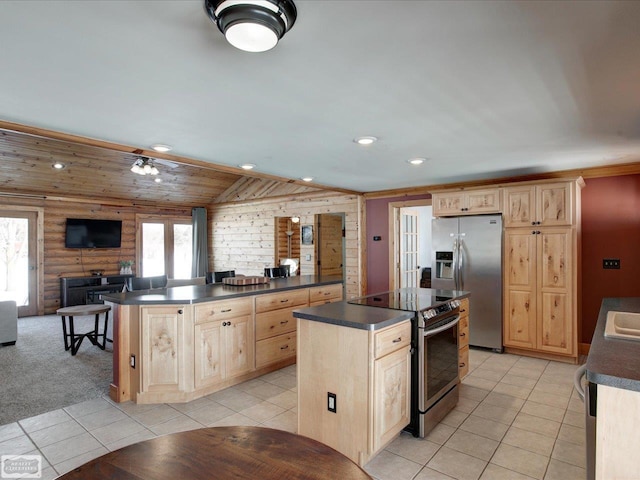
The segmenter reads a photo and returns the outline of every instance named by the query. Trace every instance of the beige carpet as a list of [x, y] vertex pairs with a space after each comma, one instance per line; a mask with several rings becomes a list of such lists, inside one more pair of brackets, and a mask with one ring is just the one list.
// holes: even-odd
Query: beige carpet
[[[47, 316], [26, 317], [18, 319], [18, 338], [15, 346], [0, 346], [0, 426], [107, 394], [112, 377], [112, 344], [107, 342], [106, 350], [101, 350], [85, 338], [75, 356], [64, 349], [61, 318], [55, 314]], [[94, 317], [75, 317], [74, 322], [75, 332], [85, 332], [93, 330]], [[112, 322], [110, 318], [108, 336], [110, 339]]]

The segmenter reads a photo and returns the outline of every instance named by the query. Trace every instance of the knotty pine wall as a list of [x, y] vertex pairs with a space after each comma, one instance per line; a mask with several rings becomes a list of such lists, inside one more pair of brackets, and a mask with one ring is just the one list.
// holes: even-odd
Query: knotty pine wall
[[[275, 266], [275, 239], [276, 217], [300, 216], [300, 225], [313, 225], [316, 214], [345, 212], [346, 264], [346, 298], [361, 295], [365, 288], [364, 281], [366, 274], [364, 270], [364, 200], [360, 195], [332, 194], [321, 194], [302, 194], [274, 199], [263, 199], [259, 201], [224, 205], [212, 205], [208, 206], [210, 229], [209, 243], [210, 247], [210, 263], [215, 271], [226, 270], [235, 270], [238, 274], [253, 275], [262, 275], [265, 267]], [[300, 245], [300, 275], [315, 274], [315, 253], [314, 245]], [[310, 260], [306, 260], [306, 255], [310, 255]]]
[[[39, 309], [39, 314], [53, 314], [60, 306], [60, 278], [72, 276], [90, 276], [92, 270], [103, 270], [105, 275], [115, 274], [119, 273], [119, 260], [135, 260], [135, 216], [140, 213], [191, 217], [191, 209], [172, 209], [124, 205], [109, 205], [62, 199], [51, 200], [44, 198], [23, 198], [3, 197], [1, 201], [4, 207], [15, 206], [17, 211], [22, 207], [41, 207], [44, 211], [43, 260], [43, 281], [41, 285], [43, 302]], [[122, 220], [122, 240], [120, 249], [68, 249], [64, 246], [66, 218], [82, 218]]]

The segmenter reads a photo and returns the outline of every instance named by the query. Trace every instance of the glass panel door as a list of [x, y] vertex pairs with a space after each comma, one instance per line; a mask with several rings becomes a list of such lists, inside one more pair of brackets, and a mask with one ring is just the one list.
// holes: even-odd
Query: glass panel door
[[137, 276], [156, 276], [165, 274], [165, 229], [163, 223], [142, 223], [142, 274]]
[[178, 279], [187, 279], [191, 278], [192, 266], [192, 235], [193, 229], [191, 224], [173, 224], [173, 278]]
[[419, 286], [418, 244], [418, 214], [416, 211], [401, 209], [401, 219], [400, 223], [401, 227], [400, 236], [400, 288], [414, 288]]
[[0, 211], [0, 300], [15, 300], [18, 307], [18, 316], [37, 315], [37, 280], [36, 223], [36, 212]]

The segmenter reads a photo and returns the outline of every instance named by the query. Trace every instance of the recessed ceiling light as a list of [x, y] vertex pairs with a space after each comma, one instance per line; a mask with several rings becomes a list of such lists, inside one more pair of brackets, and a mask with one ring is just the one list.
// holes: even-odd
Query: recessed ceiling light
[[426, 159], [424, 158], [412, 158], [406, 161], [412, 165], [420, 165], [426, 161]]
[[57, 163], [52, 164], [52, 168], [57, 170], [61, 170], [65, 168], [66, 166], [65, 164], [60, 162], [55, 162]]
[[254, 164], [243, 164], [238, 166], [241, 166], [239, 167], [245, 170], [251, 170], [257, 166]]
[[155, 144], [150, 147], [154, 150], [154, 151], [163, 153], [172, 150], [172, 147], [168, 145], [162, 144]]
[[158, 178], [156, 178], [153, 180], [157, 183], [162, 183], [163, 180], [162, 179], [157, 177]]
[[303, 177], [300, 179], [306, 182], [311, 182], [313, 179], [313, 177]]
[[378, 140], [377, 137], [371, 136], [361, 136], [363, 137], [358, 137], [354, 139], [354, 142], [359, 144], [360, 145], [370, 145]]

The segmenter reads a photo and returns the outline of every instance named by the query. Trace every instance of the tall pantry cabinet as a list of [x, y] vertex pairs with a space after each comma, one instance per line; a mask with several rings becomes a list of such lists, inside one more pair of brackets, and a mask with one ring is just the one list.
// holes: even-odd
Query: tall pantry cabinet
[[504, 346], [512, 351], [568, 360], [575, 362], [578, 356], [577, 334], [580, 238], [580, 192], [584, 184], [581, 178], [566, 181], [530, 183], [505, 187], [503, 191], [504, 243]]

